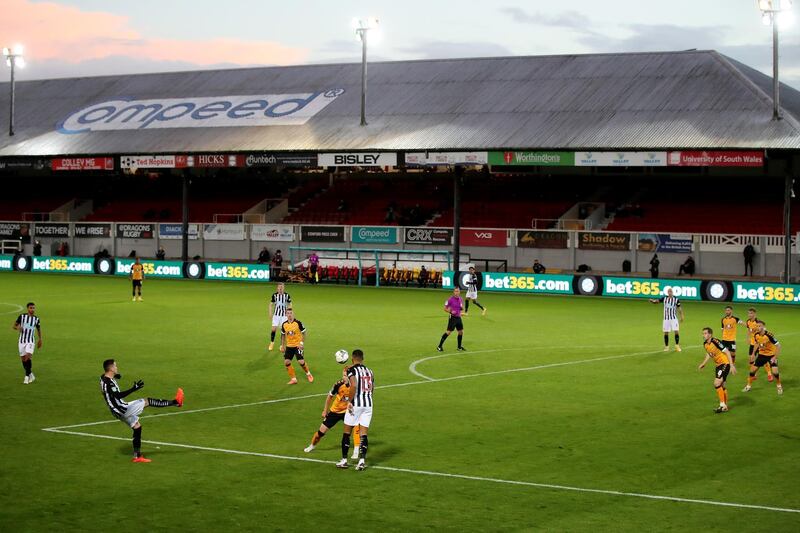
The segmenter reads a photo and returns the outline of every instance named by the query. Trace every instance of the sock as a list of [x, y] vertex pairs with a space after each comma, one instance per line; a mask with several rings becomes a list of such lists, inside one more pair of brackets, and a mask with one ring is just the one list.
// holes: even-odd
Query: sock
[[725, 404], [725, 395], [724, 391], [721, 387], [717, 387], [716, 390], [720, 402], [720, 406]]
[[271, 331], [270, 342], [274, 342], [276, 334], [276, 331]]
[[355, 447], [359, 447], [360, 446], [361, 438], [359, 428], [357, 425], [354, 429], [353, 434], [353, 442]]
[[32, 369], [32, 360], [28, 359], [30, 360], [24, 361], [22, 361], [23, 368], [24, 368], [26, 376], [30, 376]]
[[342, 437], [341, 445], [342, 457], [343, 459], [347, 459], [350, 447], [350, 435], [345, 433], [344, 433]]
[[368, 447], [368, 435], [363, 435], [365, 436], [361, 437], [361, 441], [359, 451], [359, 458], [363, 460], [364, 459], [366, 458]]
[[779, 373], [775, 373], [773, 374], [776, 385], [776, 386], [780, 386], [781, 384]]
[[308, 366], [307, 363], [303, 362], [305, 363], [300, 364], [301, 367], [306, 374], [310, 374], [310, 371]]
[[770, 363], [766, 363], [764, 366], [764, 369], [767, 375], [771, 374], [772, 373], [772, 369]]
[[462, 348], [462, 343], [463, 335], [464, 334], [460, 333], [457, 336], [457, 341], [459, 349], [461, 346]]
[[736, 357], [735, 354], [731, 354], [731, 360], [732, 364], [735, 364]]
[[466, 299], [465, 304], [465, 313], [467, 313], [469, 308], [470, 302], [470, 300], [468, 299]]
[[166, 407], [178, 405], [178, 403], [175, 399], [169, 400], [151, 398], [147, 398], [148, 406], [160, 408], [161, 407]]
[[312, 437], [311, 444], [313, 445], [317, 445], [324, 436], [326, 434], [319, 432], [321, 431], [317, 431]]
[[669, 338], [668, 333], [665, 333], [664, 336], [664, 343], [665, 347], [668, 347], [669, 343]]
[[287, 365], [286, 367], [288, 374], [292, 380], [296, 378], [296, 374], [295, 371], [291, 365]]
[[141, 450], [140, 452], [141, 445], [141, 436], [142, 430], [141, 425], [140, 427], [133, 429], [133, 440], [132, 438], [133, 445], [134, 457], [141, 457]]
[[445, 342], [448, 336], [446, 333], [444, 334], [443, 334], [440, 340], [439, 347], [442, 347], [444, 342]]
[[475, 301], [474, 304], [479, 307], [479, 308], [483, 310], [484, 308], [479, 302]]
[[675, 339], [675, 344], [677, 345], [679, 344], [680, 336], [678, 333], [675, 333], [674, 337]]
[[748, 377], [747, 381], [747, 385], [750, 386], [755, 377], [756, 371], [756, 370], [758, 370], [753, 367], [751, 367], [751, 370]]
[[726, 388], [726, 387], [723, 386], [722, 388], [724, 396], [724, 401], [727, 405], [728, 399], [728, 392]]

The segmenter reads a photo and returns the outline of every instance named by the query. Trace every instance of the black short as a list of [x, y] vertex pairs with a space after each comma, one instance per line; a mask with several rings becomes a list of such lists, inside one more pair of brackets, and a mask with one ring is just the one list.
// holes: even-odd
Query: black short
[[298, 347], [285, 347], [284, 359], [290, 360], [296, 357], [299, 361], [304, 359], [303, 353], [303, 349]]
[[132, 280], [132, 285], [134, 288], [137, 287], [141, 288], [142, 284], [142, 280]]
[[728, 375], [730, 371], [730, 364], [722, 364], [716, 366], [715, 373], [715, 377], [724, 381], [726, 380]]
[[345, 413], [339, 413], [329, 412], [326, 417], [323, 421], [322, 424], [329, 429], [336, 425], [338, 422], [343, 420], [345, 416]]
[[736, 341], [720, 340], [720, 343], [732, 353], [736, 352]]
[[463, 322], [461, 317], [450, 316], [447, 327], [447, 331], [451, 331], [456, 330], [460, 331], [463, 330]]
[[775, 356], [769, 355], [758, 355], [755, 360], [754, 365], [757, 369], [763, 366], [769, 362], [773, 367], [778, 367], [777, 360], [771, 362]]
[[315, 274], [317, 272], [317, 268], [318, 268], [316, 264], [311, 264], [310, 266], [310, 270], [312, 274]]

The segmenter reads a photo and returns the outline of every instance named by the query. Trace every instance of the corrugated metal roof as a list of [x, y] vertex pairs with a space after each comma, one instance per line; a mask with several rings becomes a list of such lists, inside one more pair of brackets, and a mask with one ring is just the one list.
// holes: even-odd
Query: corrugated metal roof
[[[713, 51], [519, 57], [383, 62], [369, 64], [368, 127], [360, 127], [360, 64], [312, 65], [33, 81], [17, 83], [16, 136], [0, 135], [0, 156], [35, 155], [258, 151], [416, 150], [557, 149], [593, 150], [612, 149], [750, 148], [800, 149], [800, 93], [784, 85], [783, 101], [789, 104], [785, 121], [771, 121], [772, 102], [764, 82], [770, 78]], [[309, 93], [343, 87], [346, 91], [303, 125], [285, 126], [147, 129], [64, 134], [56, 131], [56, 124], [72, 113], [93, 104], [120, 98], [145, 99], [239, 95]], [[8, 84], [0, 84], [0, 128], [8, 121]]]

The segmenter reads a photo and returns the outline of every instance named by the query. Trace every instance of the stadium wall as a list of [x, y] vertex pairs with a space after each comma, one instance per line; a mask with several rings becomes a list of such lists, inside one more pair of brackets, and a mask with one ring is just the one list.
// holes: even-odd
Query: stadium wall
[[[670, 251], [655, 249], [641, 250], [640, 239], [645, 239], [652, 234], [597, 232], [598, 236], [625, 236], [627, 243], [593, 245], [604, 249], [585, 249], [579, 241], [585, 232], [550, 232], [536, 229], [538, 237], [561, 233], [570, 237], [561, 247], [553, 246], [552, 242], [541, 247], [524, 247], [518, 236], [531, 230], [470, 229], [475, 234], [507, 232], [506, 246], [472, 246], [462, 240], [462, 252], [476, 262], [484, 259], [508, 262], [509, 270], [528, 271], [536, 258], [550, 269], [572, 271], [586, 263], [593, 271], [622, 272], [622, 262], [630, 259], [633, 272], [647, 273], [653, 252], [659, 254], [661, 276], [675, 275], [688, 254], [695, 258], [698, 276], [742, 276], [744, 267], [742, 242], [753, 241], [758, 253], [754, 261], [754, 275], [766, 277], [780, 277], [784, 267], [784, 257], [776, 236], [724, 236], [726, 243], [709, 245], [703, 243], [720, 240], [705, 238], [720, 236], [682, 236], [689, 239], [685, 249]], [[308, 226], [276, 225], [192, 225], [197, 231], [189, 242], [189, 257], [215, 258], [238, 261], [254, 260], [264, 245], [273, 253], [278, 249], [286, 250], [289, 246], [345, 248], [376, 248], [375, 242], [380, 242], [380, 248], [424, 250], [431, 247], [446, 248], [452, 245], [450, 238], [424, 244], [409, 242], [404, 237], [407, 228], [397, 227], [394, 241], [355, 242], [353, 227], [320, 226], [332, 234], [310, 240], [302, 238]], [[115, 257], [126, 257], [134, 250], [142, 257], [154, 257], [159, 246], [164, 246], [167, 257], [181, 257], [181, 239], [173, 232], [178, 224], [135, 223], [68, 223], [69, 233], [52, 236], [47, 234], [54, 224], [30, 223], [32, 238], [41, 241], [43, 254], [53, 253], [60, 242], [68, 242], [71, 254], [78, 256], [93, 256], [104, 249]], [[105, 233], [90, 236], [75, 233], [81, 226], [106, 227]], [[795, 243], [792, 264], [797, 266], [800, 259]], [[26, 255], [33, 255], [33, 245], [28, 243], [23, 247]], [[16, 239], [12, 229], [8, 235], [0, 235], [2, 239]], [[164, 235], [159, 226], [169, 226], [172, 232]], [[0, 222], [0, 227], [22, 222]], [[41, 224], [43, 235], [38, 232]]]

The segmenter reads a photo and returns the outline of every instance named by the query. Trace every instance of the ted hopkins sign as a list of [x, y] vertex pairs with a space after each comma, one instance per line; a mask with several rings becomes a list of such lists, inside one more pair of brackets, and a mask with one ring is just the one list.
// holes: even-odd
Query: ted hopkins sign
[[303, 125], [343, 93], [345, 89], [330, 89], [332, 90], [303, 93], [194, 97], [134, 100], [121, 98], [97, 103], [73, 112], [58, 124], [57, 131], [66, 134], [75, 134], [96, 131], [174, 128], [193, 128], [292, 125]]

